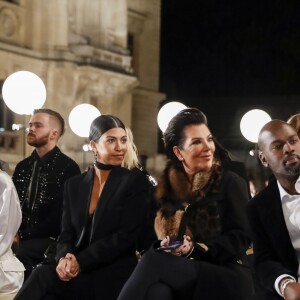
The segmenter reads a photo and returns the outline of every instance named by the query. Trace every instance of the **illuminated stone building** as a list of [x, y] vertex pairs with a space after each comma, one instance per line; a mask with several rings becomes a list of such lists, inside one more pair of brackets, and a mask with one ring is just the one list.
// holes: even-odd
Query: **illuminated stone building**
[[[136, 143], [141, 154], [151, 157], [155, 157], [157, 150], [157, 131], [156, 118], [160, 102], [165, 97], [159, 91], [160, 7], [160, 0], [18, 0], [6, 1], [0, 0], [0, 81], [4, 81], [7, 76], [18, 70], [26, 70], [36, 73], [45, 83], [47, 91], [47, 99], [44, 107], [59, 111], [67, 121], [71, 109], [80, 103], [89, 103], [97, 107], [103, 114], [113, 114], [120, 117], [133, 131]], [[14, 132], [10, 130], [11, 123], [27, 124], [30, 117], [13, 114], [1, 100], [0, 126], [5, 130], [0, 133], [0, 143], [1, 159], [9, 162], [12, 170], [16, 163], [31, 153], [32, 149], [24, 143], [22, 131]], [[82, 146], [85, 142], [83, 138], [78, 137], [68, 128], [59, 145], [62, 150], [75, 159], [84, 167], [84, 162], [91, 162], [90, 154], [83, 154]]]

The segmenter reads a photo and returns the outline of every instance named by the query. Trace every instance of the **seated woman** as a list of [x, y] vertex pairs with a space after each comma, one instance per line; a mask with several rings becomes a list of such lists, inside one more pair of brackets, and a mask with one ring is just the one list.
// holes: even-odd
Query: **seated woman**
[[135, 254], [136, 244], [146, 213], [148, 190], [148, 181], [141, 173], [131, 171], [121, 166], [127, 149], [127, 136], [124, 125], [119, 118], [109, 115], [101, 115], [92, 122], [89, 136], [91, 148], [95, 156], [94, 166], [82, 174], [71, 178], [65, 183], [62, 228], [58, 241], [56, 258], [58, 266], [42, 266], [37, 268], [26, 282], [16, 297], [16, 299], [68, 299], [96, 299], [115, 300], [123, 285], [130, 275], [137, 263], [137, 259]]
[[14, 185], [9, 175], [0, 169], [0, 297], [6, 295], [12, 295], [18, 291], [22, 285], [24, 280], [24, 271], [25, 269], [23, 265], [14, 255], [11, 248], [15, 237], [20, 226], [22, 217], [18, 195]]
[[[221, 163], [215, 156], [215, 145], [212, 134], [207, 126], [205, 115], [197, 109], [189, 108], [178, 113], [170, 122], [164, 134], [165, 149], [169, 160], [157, 187], [155, 195], [161, 206], [156, 218], [155, 227], [159, 240], [144, 255], [133, 273], [121, 291], [118, 300], [140, 300], [193, 299], [197, 300], [244, 299], [251, 295], [253, 290], [251, 271], [247, 263], [246, 252], [250, 244], [245, 207], [248, 200], [247, 184], [244, 179], [227, 169], [223, 169]], [[179, 241], [179, 246], [169, 249], [173, 241]]]

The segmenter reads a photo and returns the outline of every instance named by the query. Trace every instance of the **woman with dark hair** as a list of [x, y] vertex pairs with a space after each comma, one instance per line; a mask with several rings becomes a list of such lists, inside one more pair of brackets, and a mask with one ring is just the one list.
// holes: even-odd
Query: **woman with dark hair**
[[26, 282], [15, 299], [96, 299], [115, 300], [123, 285], [130, 275], [137, 263], [137, 259], [135, 254], [136, 244], [146, 213], [146, 198], [148, 194], [149, 185], [146, 178], [143, 174], [121, 167], [127, 148], [127, 135], [124, 124], [116, 117], [109, 115], [101, 115], [92, 122], [89, 135], [90, 145], [95, 156], [94, 166], [82, 174], [69, 179], [66, 183], [64, 189], [64, 198], [61, 234], [58, 239], [56, 256], [57, 266], [42, 266], [37, 268]]
[[245, 208], [248, 198], [246, 182], [235, 173], [223, 168], [221, 162], [215, 155], [216, 148], [213, 137], [208, 127], [205, 115], [197, 109], [189, 108], [178, 113], [170, 122], [164, 134], [165, 149], [169, 160], [157, 187], [155, 196], [161, 207], [157, 214], [155, 222], [155, 229], [159, 239], [142, 258], [135, 270], [123, 288], [119, 296], [118, 300], [153, 300], [190, 299], [213, 300], [228, 299], [232, 300], [245, 299], [253, 293], [251, 271], [246, 260], [246, 251], [250, 244]]

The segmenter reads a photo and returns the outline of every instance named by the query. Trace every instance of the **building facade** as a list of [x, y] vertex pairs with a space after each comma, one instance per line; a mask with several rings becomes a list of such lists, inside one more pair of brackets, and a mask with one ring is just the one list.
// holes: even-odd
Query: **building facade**
[[[44, 106], [60, 112], [67, 122], [70, 111], [79, 104], [86, 103], [94, 105], [104, 114], [113, 114], [119, 117], [132, 129], [136, 144], [141, 154], [148, 157], [155, 157], [157, 152], [157, 127], [156, 118], [160, 101], [165, 97], [159, 90], [160, 8], [160, 0], [18, 0], [6, 1], [0, 0], [0, 81], [4, 81], [7, 76], [19, 70], [31, 71], [41, 77], [45, 84], [47, 92], [47, 98]], [[9, 111], [1, 99], [1, 126], [4, 130], [0, 135], [0, 143], [1, 159], [10, 163], [12, 170], [16, 163], [33, 150], [25, 143], [25, 131], [12, 131], [7, 127], [11, 122], [27, 125], [30, 116], [17, 115]], [[60, 148], [81, 164], [83, 169], [92, 157], [88, 154], [83, 153], [82, 146], [85, 142], [68, 128], [60, 143]]]

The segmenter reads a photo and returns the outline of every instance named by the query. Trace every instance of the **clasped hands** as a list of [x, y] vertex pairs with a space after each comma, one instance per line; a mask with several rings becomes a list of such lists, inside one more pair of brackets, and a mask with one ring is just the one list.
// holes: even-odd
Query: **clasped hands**
[[[183, 238], [183, 243], [177, 248], [173, 250], [165, 250], [165, 251], [177, 256], [185, 256], [189, 254], [192, 251], [193, 247], [193, 243], [191, 237], [184, 235]], [[170, 237], [166, 235], [165, 239], [162, 240], [160, 244], [161, 247], [165, 247], [169, 245], [170, 241]]]
[[67, 253], [67, 255], [59, 260], [58, 264], [56, 268], [56, 271], [59, 277], [62, 281], [69, 281], [77, 276], [80, 271], [80, 266], [76, 258], [73, 254], [69, 253]]

